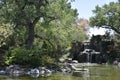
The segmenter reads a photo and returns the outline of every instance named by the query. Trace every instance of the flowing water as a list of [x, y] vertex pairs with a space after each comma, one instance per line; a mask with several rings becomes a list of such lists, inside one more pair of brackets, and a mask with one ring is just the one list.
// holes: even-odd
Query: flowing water
[[79, 71], [81, 72], [77, 71], [79, 72], [75, 71], [77, 72], [67, 73], [55, 73], [48, 77], [45, 77], [33, 78], [30, 76], [23, 76], [19, 77], [5, 76], [1, 75], [0, 78], [0, 80], [120, 80], [120, 67], [108, 65], [98, 65], [100, 66], [96, 66], [84, 67], [90, 70], [88, 71]]

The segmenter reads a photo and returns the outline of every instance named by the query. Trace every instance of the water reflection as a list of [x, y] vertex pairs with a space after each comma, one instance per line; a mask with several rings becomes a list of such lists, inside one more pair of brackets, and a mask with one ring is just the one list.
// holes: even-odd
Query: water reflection
[[13, 77], [20, 77], [20, 74], [16, 73], [17, 74], [11, 74], [8, 76]]
[[33, 78], [43, 77], [47, 77], [51, 75], [52, 74], [44, 74], [40, 75], [40, 73], [34, 73], [29, 75]]
[[33, 73], [35, 74], [31, 74], [29, 75], [33, 78], [37, 78], [41, 75], [38, 73]]
[[90, 75], [89, 71], [74, 71], [72, 74], [72, 76], [81, 77], [90, 77]]
[[[107, 66], [104, 65], [100, 66], [96, 67], [98, 66], [94, 67], [95, 66], [89, 67], [88, 66], [89, 71], [74, 71], [72, 75], [73, 76], [77, 77], [81, 77], [82, 79], [83, 80], [120, 80], [120, 79], [119, 75], [120, 77], [119, 71], [120, 73], [120, 68], [116, 68], [116, 67], [111, 65]], [[103, 79], [106, 78], [108, 79]]]
[[17, 74], [10, 75], [10, 78], [9, 76], [5, 76], [8, 78], [2, 78], [2, 76], [0, 76], [0, 80], [120, 80], [120, 79], [119, 75], [120, 77], [119, 71], [120, 73], [120, 68], [115, 68], [115, 66], [100, 66], [96, 67], [91, 67], [87, 68], [89, 69], [89, 73], [88, 71], [74, 71], [71, 76], [71, 72], [70, 74], [66, 74], [66, 75], [62, 73], [58, 72], [60, 73], [55, 73], [50, 76], [51, 77], [45, 77], [48, 75], [44, 75], [44, 77], [40, 77], [42, 76], [39, 74], [35, 74], [25, 75], [28, 77], [23, 76], [25, 77], [21, 76], [23, 75]]

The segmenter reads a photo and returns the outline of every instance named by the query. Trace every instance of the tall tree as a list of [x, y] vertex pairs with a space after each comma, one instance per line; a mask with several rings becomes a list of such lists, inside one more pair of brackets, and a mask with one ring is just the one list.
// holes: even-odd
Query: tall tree
[[114, 30], [116, 33], [120, 35], [120, 0], [117, 1], [119, 2], [111, 2], [108, 4], [103, 5], [102, 7], [98, 6], [95, 7], [95, 10], [93, 10], [94, 16], [90, 18], [90, 22], [91, 26], [101, 27]]
[[[27, 36], [25, 44], [26, 42], [26, 49], [30, 49], [34, 41], [35, 35], [35, 28], [36, 24], [42, 22], [40, 21], [44, 20], [45, 24], [49, 24], [52, 20], [59, 19], [61, 19], [61, 17], [59, 16], [63, 15], [62, 12], [68, 12], [68, 13], [72, 10], [73, 12], [73, 16], [74, 15], [76, 15], [76, 13], [74, 13], [74, 9], [73, 11], [71, 8], [70, 4], [68, 0], [20, 0], [22, 1], [16, 0], [1, 0], [0, 3], [0, 15], [2, 20], [1, 22], [9, 23], [13, 25], [14, 25], [14, 29], [16, 29], [24, 27], [28, 30], [26, 30], [28, 35]], [[58, 9], [53, 10], [56, 6]], [[61, 4], [58, 6], [53, 4]], [[62, 16], [63, 17], [66, 15]], [[66, 8], [65, 6], [66, 4]], [[59, 11], [60, 10], [62, 11]]]

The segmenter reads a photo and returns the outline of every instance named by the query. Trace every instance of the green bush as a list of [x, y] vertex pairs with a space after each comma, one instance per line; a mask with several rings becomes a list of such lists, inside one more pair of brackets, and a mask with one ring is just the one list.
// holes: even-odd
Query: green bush
[[49, 65], [54, 63], [54, 59], [44, 53], [43, 50], [37, 49], [25, 50], [27, 49], [22, 48], [18, 47], [20, 48], [10, 48], [9, 51], [7, 51], [4, 57], [5, 59], [5, 63], [8, 65], [12, 64], [16, 64], [28, 66], [44, 66]]

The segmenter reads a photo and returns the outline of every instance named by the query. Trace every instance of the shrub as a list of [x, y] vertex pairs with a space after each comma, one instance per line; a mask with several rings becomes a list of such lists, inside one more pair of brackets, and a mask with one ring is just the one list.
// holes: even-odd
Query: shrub
[[17, 48], [10, 48], [9, 51], [7, 51], [4, 57], [5, 59], [5, 63], [8, 65], [12, 64], [16, 64], [28, 66], [44, 66], [49, 65], [54, 63], [54, 59], [47, 55], [43, 53], [43, 50], [39, 49], [35, 49], [27, 50], [23, 48], [19, 47]]

